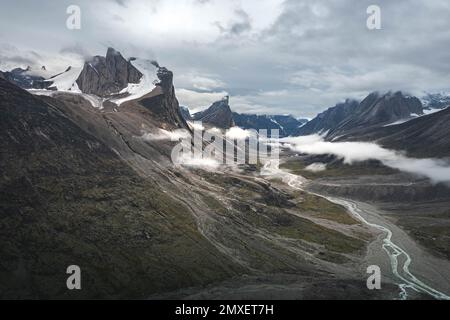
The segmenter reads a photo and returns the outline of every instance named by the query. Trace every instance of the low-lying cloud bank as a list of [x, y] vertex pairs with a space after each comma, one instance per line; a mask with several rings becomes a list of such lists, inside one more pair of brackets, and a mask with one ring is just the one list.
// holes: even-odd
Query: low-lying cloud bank
[[450, 163], [437, 159], [423, 159], [409, 158], [405, 156], [400, 152], [386, 149], [374, 143], [364, 142], [326, 142], [318, 135], [312, 135], [300, 137], [290, 137], [281, 139], [289, 148], [295, 151], [308, 154], [331, 154], [341, 159], [348, 164], [369, 160], [371, 159], [378, 160], [388, 167], [394, 168], [403, 171], [427, 177], [436, 183], [443, 182], [450, 182]]
[[180, 165], [197, 168], [207, 170], [219, 168], [220, 164], [216, 159], [208, 157], [196, 157], [192, 155], [183, 155], [176, 160], [178, 160], [177, 164]]
[[322, 163], [313, 163], [311, 164], [305, 168], [305, 170], [313, 172], [318, 172], [325, 171], [326, 169], [326, 164]]
[[180, 139], [185, 139], [191, 137], [190, 133], [186, 130], [182, 129], [178, 129], [173, 131], [169, 131], [162, 129], [158, 129], [158, 131], [156, 132], [145, 133], [142, 135], [142, 139], [149, 141], [165, 141], [163, 140], [172, 141], [177, 141]]
[[228, 129], [225, 134], [226, 138], [234, 140], [244, 140], [251, 137], [252, 135], [256, 135], [250, 130], [246, 130], [239, 127], [233, 127], [229, 129]]

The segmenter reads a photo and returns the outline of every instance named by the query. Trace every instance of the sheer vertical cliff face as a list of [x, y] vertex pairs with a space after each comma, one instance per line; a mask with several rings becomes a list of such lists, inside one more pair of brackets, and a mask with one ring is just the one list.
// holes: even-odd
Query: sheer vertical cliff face
[[135, 104], [136, 102], [144, 107], [155, 115], [157, 119], [164, 123], [181, 128], [187, 128], [187, 124], [181, 112], [178, 101], [176, 97], [175, 90], [173, 83], [173, 72], [164, 67], [158, 67], [157, 76], [160, 82], [156, 84], [154, 90], [140, 99], [124, 104], [125, 107]]
[[94, 94], [102, 97], [106, 97], [118, 93], [123, 89], [127, 87], [129, 83], [138, 83], [142, 77], [144, 75], [137, 69], [118, 52], [112, 48], [109, 48], [105, 57], [100, 56], [96, 56], [90, 61], [86, 62], [83, 69], [76, 82], [79, 88], [83, 93]]

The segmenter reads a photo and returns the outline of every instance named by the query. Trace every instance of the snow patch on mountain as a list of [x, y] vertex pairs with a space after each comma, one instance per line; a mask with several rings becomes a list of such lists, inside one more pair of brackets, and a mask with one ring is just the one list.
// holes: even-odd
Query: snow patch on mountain
[[269, 115], [269, 120], [276, 125], [280, 127], [281, 130], [284, 130], [284, 128], [281, 124], [271, 117]]
[[441, 109], [425, 109], [422, 111], [426, 114], [424, 115], [429, 115], [443, 110], [447, 108], [446, 106], [445, 108]]
[[83, 68], [81, 65], [76, 67], [71, 67], [64, 72], [54, 77], [47, 80], [53, 82], [52, 87], [56, 88], [56, 90], [64, 92], [68, 92], [81, 93], [81, 92], [77, 85], [76, 81], [80, 74]]
[[401, 119], [392, 123], [384, 125], [383, 127], [387, 127], [391, 126], [398, 125], [405, 123], [417, 118], [424, 117], [431, 114], [441, 111], [447, 108], [442, 108], [444, 109], [425, 109], [423, 110], [424, 114], [423, 115], [419, 115], [414, 113], [411, 114], [411, 117], [405, 119]]
[[119, 106], [125, 102], [133, 100], [138, 99], [151, 92], [155, 87], [154, 82], [156, 79], [156, 71], [150, 60], [140, 59], [136, 59], [129, 62], [143, 74], [143, 75], [139, 83], [135, 84], [129, 83], [127, 87], [123, 89], [120, 93], [123, 94], [128, 94], [126, 97], [110, 100], [114, 103]]
[[402, 124], [414, 119], [422, 116], [415, 113], [411, 113], [410, 116], [410, 117], [398, 120], [394, 122], [387, 124], [382, 127], [385, 127], [392, 126]]

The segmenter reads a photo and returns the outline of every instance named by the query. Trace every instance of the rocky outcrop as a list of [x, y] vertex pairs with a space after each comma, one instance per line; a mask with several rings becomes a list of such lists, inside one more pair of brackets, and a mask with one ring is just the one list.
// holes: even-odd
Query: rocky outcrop
[[118, 93], [123, 89], [127, 87], [129, 83], [138, 83], [143, 75], [140, 71], [133, 66], [130, 61], [125, 60], [123, 56], [119, 52], [112, 48], [108, 48], [106, 57], [96, 56], [90, 61], [86, 62], [83, 69], [76, 82], [79, 88], [83, 93], [94, 94], [103, 97], [107, 97]]
[[193, 120], [197, 121], [201, 121], [205, 124], [215, 127], [223, 129], [228, 129], [236, 125], [233, 119], [233, 115], [231, 109], [229, 105], [229, 96], [225, 96], [222, 100], [214, 102], [209, 108], [201, 112], [196, 113], [192, 116]]

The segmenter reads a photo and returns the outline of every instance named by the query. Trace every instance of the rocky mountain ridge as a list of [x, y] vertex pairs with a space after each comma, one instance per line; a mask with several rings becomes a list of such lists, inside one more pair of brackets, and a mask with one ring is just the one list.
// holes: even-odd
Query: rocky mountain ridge
[[380, 94], [376, 92], [370, 94], [343, 120], [335, 127], [330, 129], [327, 138], [332, 139], [344, 135], [358, 134], [371, 128], [389, 125], [397, 121], [410, 119], [415, 116], [420, 116], [424, 114], [421, 102], [418, 98], [403, 94], [401, 91], [396, 92], [389, 92], [385, 94]]
[[376, 92], [370, 94], [360, 102], [353, 100], [347, 100], [321, 113], [297, 131], [296, 135], [322, 134], [329, 140], [337, 139], [342, 136], [347, 135], [357, 135], [374, 128], [391, 125], [399, 121], [406, 121], [415, 117], [424, 115], [422, 103], [418, 98], [403, 94], [399, 91], [397, 92], [390, 92], [383, 94]]

